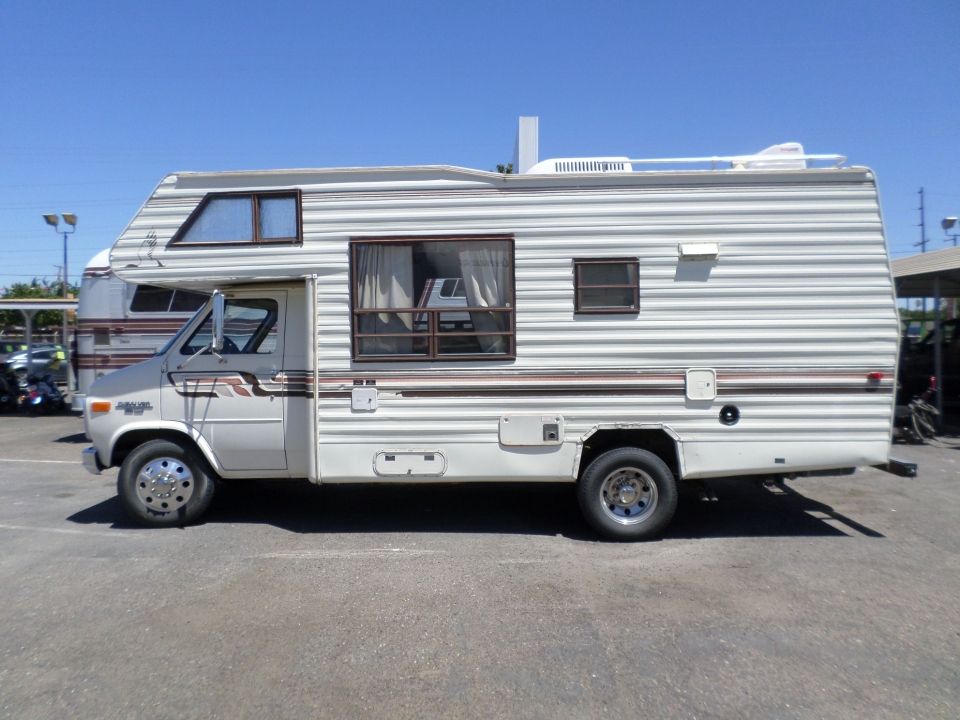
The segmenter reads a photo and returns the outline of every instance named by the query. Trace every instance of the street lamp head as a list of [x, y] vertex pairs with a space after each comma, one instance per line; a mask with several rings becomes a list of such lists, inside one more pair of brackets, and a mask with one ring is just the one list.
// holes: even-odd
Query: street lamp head
[[59, 224], [59, 217], [55, 214], [44, 214], [43, 216], [46, 222], [53, 227], [57, 227]]
[[75, 227], [77, 223], [77, 218], [76, 214], [70, 213], [63, 213], [63, 219], [67, 224]]
[[946, 231], [954, 227], [957, 222], [958, 218], [956, 217], [946, 217], [941, 222], [942, 228]]

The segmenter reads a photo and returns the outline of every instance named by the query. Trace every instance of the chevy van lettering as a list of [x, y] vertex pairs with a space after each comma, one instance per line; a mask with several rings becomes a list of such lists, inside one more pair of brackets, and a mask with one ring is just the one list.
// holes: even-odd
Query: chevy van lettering
[[117, 410], [123, 410], [125, 414], [135, 414], [140, 415], [146, 410], [153, 410], [153, 407], [151, 403], [147, 401], [140, 401], [136, 402], [130, 401], [120, 401], [122, 402], [117, 402], [115, 406]]

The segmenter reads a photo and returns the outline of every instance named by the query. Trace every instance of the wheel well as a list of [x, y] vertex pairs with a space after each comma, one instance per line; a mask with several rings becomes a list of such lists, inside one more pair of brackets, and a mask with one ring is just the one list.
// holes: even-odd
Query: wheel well
[[194, 440], [184, 433], [175, 430], [155, 429], [139, 429], [127, 432], [116, 441], [112, 451], [110, 466], [120, 466], [128, 455], [139, 446], [152, 440], [170, 440], [182, 446], [192, 448], [200, 458], [206, 458]]
[[635, 447], [649, 451], [656, 455], [669, 467], [675, 478], [679, 479], [680, 475], [679, 471], [678, 452], [676, 441], [662, 429], [600, 429], [585, 441], [581, 455], [578, 477], [582, 476], [584, 471], [596, 457], [609, 450], [621, 447]]

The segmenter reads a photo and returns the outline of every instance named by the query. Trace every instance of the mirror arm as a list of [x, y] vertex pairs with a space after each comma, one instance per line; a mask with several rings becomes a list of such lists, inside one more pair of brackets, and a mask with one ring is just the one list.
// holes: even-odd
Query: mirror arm
[[226, 364], [227, 360], [214, 350], [213, 350], [212, 343], [202, 348], [191, 356], [181, 364], [177, 366], [177, 370], [181, 370], [195, 358], [206, 351], [210, 351], [211, 354], [218, 358], [220, 364]]
[[[194, 359], [201, 354], [207, 351], [212, 349], [212, 343], [205, 346], [199, 350], [191, 356], [181, 364], [177, 366], [177, 370], [181, 370]], [[221, 362], [226, 362], [221, 358], [220, 358]]]

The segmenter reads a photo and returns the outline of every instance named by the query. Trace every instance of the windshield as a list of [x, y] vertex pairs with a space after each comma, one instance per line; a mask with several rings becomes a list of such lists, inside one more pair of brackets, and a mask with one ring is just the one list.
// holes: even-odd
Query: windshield
[[207, 307], [205, 302], [194, 314], [160, 350], [154, 356], [165, 355], [169, 350], [185, 332], [186, 328], [192, 325], [198, 316]]

